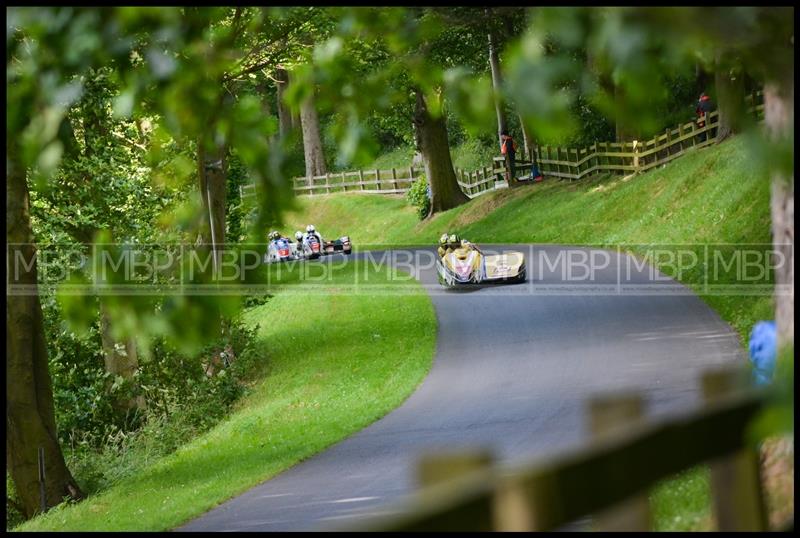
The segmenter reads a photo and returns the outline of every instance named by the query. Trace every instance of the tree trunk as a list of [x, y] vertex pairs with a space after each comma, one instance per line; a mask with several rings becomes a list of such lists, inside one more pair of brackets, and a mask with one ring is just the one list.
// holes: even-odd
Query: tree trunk
[[[136, 345], [134, 338], [128, 338], [124, 344], [117, 341], [112, 337], [111, 322], [107, 308], [101, 296], [100, 301], [100, 328], [101, 340], [104, 353], [104, 360], [105, 370], [113, 376], [120, 376], [126, 380], [131, 381], [138, 368], [138, 357]], [[126, 412], [136, 408], [141, 409], [145, 407], [145, 399], [140, 395], [133, 398], [121, 399], [116, 399], [113, 404], [116, 409]]]
[[277, 105], [279, 121], [279, 134], [281, 138], [286, 138], [292, 129], [292, 115], [288, 107], [284, 101], [284, 94], [289, 82], [289, 76], [287, 71], [281, 67], [276, 70], [276, 81]]
[[[589, 71], [596, 77], [597, 83], [602, 92], [609, 100], [613, 98], [615, 106], [617, 103], [617, 89], [609, 73], [604, 70], [590, 49], [586, 53], [586, 64]], [[616, 112], [611, 120], [614, 124], [615, 134], [615, 138], [619, 138], [619, 122]]]
[[201, 138], [198, 144], [199, 187], [205, 214], [201, 233], [204, 243], [211, 245], [215, 256], [215, 267], [219, 266], [221, 254], [225, 241], [226, 205], [227, 150], [223, 145], [213, 142], [206, 146]]
[[699, 61], [695, 63], [695, 92], [697, 95], [708, 90], [707, 86], [708, 86], [710, 75], [704, 68]]
[[523, 160], [533, 160], [532, 147], [533, 149], [533, 141], [531, 136], [526, 125], [522, 116], [518, 114], [518, 115], [523, 136]]
[[[267, 117], [271, 117], [273, 116], [270, 104], [270, 100], [267, 98], [269, 93], [268, 86], [266, 82], [262, 82], [258, 84], [258, 91], [263, 97], [261, 101], [262, 105], [262, 113]], [[277, 134], [273, 134], [268, 137], [269, 143], [271, 145], [275, 144], [277, 140]]]
[[[786, 176], [779, 171], [772, 171], [771, 208], [773, 244], [775, 250], [783, 255], [784, 263], [777, 265], [775, 272], [775, 284], [778, 291], [775, 296], [775, 317], [777, 328], [778, 348], [793, 343], [794, 329], [793, 287], [794, 243], [794, 223], [793, 216], [794, 188], [793, 177]], [[773, 143], [783, 143], [793, 135], [793, 106], [794, 100], [793, 79], [789, 78], [782, 84], [771, 82], [766, 83], [763, 90], [765, 123], [769, 137]], [[786, 289], [781, 293], [781, 287]]]
[[327, 172], [320, 134], [319, 121], [315, 106], [313, 94], [301, 104], [301, 121], [305, 161], [306, 177], [322, 175]]
[[43, 448], [45, 476], [45, 502], [47, 508], [58, 505], [65, 496], [78, 500], [83, 496], [67, 467], [59, 444], [56, 428], [52, 387], [49, 371], [42, 312], [38, 294], [36, 254], [30, 220], [29, 196], [25, 171], [18, 166], [17, 147], [8, 144], [8, 159], [11, 165], [7, 177], [7, 227], [9, 284], [26, 286], [27, 290], [23, 294], [7, 293], [7, 368], [7, 466], [21, 502], [24, 515], [30, 517], [40, 510], [38, 451]]
[[623, 113], [621, 111], [625, 110], [625, 90], [616, 84], [613, 87], [616, 115], [615, 122], [616, 142], [620, 143], [637, 139], [638, 137], [636, 133], [637, 129], [627, 123]]
[[507, 130], [507, 122], [503, 108], [502, 91], [502, 79], [500, 70], [499, 59], [495, 43], [493, 32], [488, 32], [489, 54], [489, 58], [497, 119], [498, 125], [498, 140], [502, 143], [501, 133]]
[[715, 61], [715, 83], [719, 115], [717, 129], [716, 142], [720, 143], [734, 133], [740, 132], [745, 110], [745, 95], [744, 76], [740, 69], [731, 69], [731, 59], [723, 56], [722, 52], [717, 50]]
[[415, 89], [416, 101], [414, 118], [417, 146], [423, 157], [428, 182], [431, 188], [431, 214], [450, 209], [468, 201], [468, 197], [460, 189], [454, 171], [450, 154], [444, 113], [437, 118], [433, 118], [429, 112], [424, 97], [419, 89]]

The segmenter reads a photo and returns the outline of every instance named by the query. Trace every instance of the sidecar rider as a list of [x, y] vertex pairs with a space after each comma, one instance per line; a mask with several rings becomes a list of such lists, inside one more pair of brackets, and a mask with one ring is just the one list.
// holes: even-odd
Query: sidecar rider
[[306, 229], [306, 237], [315, 236], [321, 247], [325, 244], [324, 243], [323, 240], [321, 236], [316, 230], [314, 226], [315, 225], [309, 224]]

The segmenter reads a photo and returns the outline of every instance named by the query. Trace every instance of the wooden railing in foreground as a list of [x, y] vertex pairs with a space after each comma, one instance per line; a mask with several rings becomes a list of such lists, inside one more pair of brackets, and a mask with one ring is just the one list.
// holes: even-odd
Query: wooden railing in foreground
[[[662, 165], [683, 155], [692, 148], [701, 148], [714, 144], [720, 114], [715, 110], [709, 114], [704, 127], [698, 128], [695, 122], [684, 123], [646, 141], [596, 143], [586, 148], [564, 148], [545, 146], [533, 147], [534, 159], [545, 177], [575, 180], [601, 173], [617, 173], [625, 175], [643, 172]], [[338, 192], [354, 192], [370, 194], [400, 194], [406, 192], [423, 171], [412, 166], [385, 170], [363, 170], [336, 172], [310, 177], [297, 177], [293, 179], [293, 191], [299, 195], [328, 194]], [[471, 198], [491, 190], [507, 187], [505, 176], [506, 169], [503, 157], [495, 157], [491, 166], [472, 171], [454, 168], [461, 190]], [[763, 119], [763, 92], [750, 93], [746, 98], [747, 110], [757, 119]], [[523, 176], [529, 173], [530, 161], [516, 160], [517, 176]], [[252, 196], [255, 188], [253, 184], [240, 187], [241, 197]]]
[[417, 470], [423, 487], [393, 515], [372, 519], [351, 530], [454, 531], [524, 531], [557, 529], [591, 515], [591, 526], [597, 530], [652, 530], [647, 491], [658, 482], [701, 463], [710, 462], [715, 519], [720, 531], [766, 530], [766, 517], [756, 448], [748, 442], [749, 425], [763, 407], [764, 393], [743, 387], [743, 371], [726, 369], [706, 373], [701, 380], [706, 405], [696, 412], [645, 423], [641, 411], [643, 404], [637, 395], [608, 396], [589, 400], [590, 420], [595, 442], [587, 448], [564, 453], [544, 463], [519, 466], [512, 468], [491, 466], [491, 456], [482, 450], [424, 456]]

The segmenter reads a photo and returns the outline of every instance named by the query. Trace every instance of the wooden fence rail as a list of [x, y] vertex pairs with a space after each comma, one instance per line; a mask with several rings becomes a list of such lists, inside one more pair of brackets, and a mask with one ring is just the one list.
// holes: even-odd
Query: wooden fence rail
[[[595, 143], [585, 148], [563, 148], [547, 146], [533, 146], [533, 158], [544, 176], [570, 180], [577, 180], [604, 172], [625, 174], [640, 173], [665, 164], [683, 155], [694, 148], [701, 148], [714, 144], [720, 113], [714, 111], [709, 114], [704, 127], [698, 127], [696, 122], [687, 122], [645, 141]], [[293, 189], [297, 195], [312, 195], [342, 192], [354, 192], [370, 194], [404, 194], [422, 173], [421, 169], [410, 166], [385, 170], [375, 169], [337, 172], [311, 177], [297, 177], [293, 179]], [[495, 157], [491, 166], [472, 171], [455, 168], [456, 177], [463, 192], [471, 198], [492, 190], [508, 187], [505, 177], [506, 171], [504, 157]], [[748, 112], [756, 119], [763, 119], [763, 93], [759, 91], [746, 96]], [[240, 186], [240, 193], [243, 198], [254, 195], [255, 185]], [[517, 160], [516, 167], [521, 176], [530, 165], [531, 161]]]
[[604, 514], [593, 519], [593, 528], [601, 530], [651, 530], [646, 491], [660, 481], [703, 462], [710, 462], [712, 478], [711, 482], [717, 526], [724, 531], [765, 530], [767, 525], [756, 448], [748, 439], [749, 426], [766, 401], [764, 393], [744, 387], [746, 371], [726, 369], [708, 372], [702, 377], [703, 407], [693, 412], [649, 422], [643, 419], [641, 398], [634, 393], [591, 399], [588, 408], [595, 441], [588, 447], [561, 453], [548, 461], [512, 467], [493, 466], [487, 451], [478, 449], [444, 454], [429, 454], [421, 458], [418, 475], [423, 483], [422, 489], [388, 515], [367, 520], [352, 530], [411, 531], [487, 531], [491, 530], [524, 531], [557, 529], [592, 514]]

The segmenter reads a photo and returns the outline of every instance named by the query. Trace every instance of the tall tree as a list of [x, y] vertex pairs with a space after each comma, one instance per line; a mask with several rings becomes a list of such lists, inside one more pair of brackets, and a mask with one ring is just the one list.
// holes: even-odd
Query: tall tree
[[745, 85], [744, 74], [739, 63], [733, 54], [726, 54], [722, 48], [717, 48], [715, 55], [715, 84], [719, 115], [716, 136], [717, 143], [721, 142], [733, 134], [740, 132], [742, 127], [742, 122], [745, 116]]
[[80, 500], [83, 494], [66, 466], [58, 440], [56, 429], [52, 386], [48, 369], [48, 358], [41, 306], [38, 294], [36, 253], [30, 221], [30, 203], [25, 168], [21, 165], [19, 141], [9, 137], [7, 141], [7, 156], [9, 167], [7, 178], [7, 239], [9, 244], [8, 271], [11, 285], [21, 287], [21, 291], [7, 295], [7, 354], [6, 358], [7, 394], [7, 465], [21, 502], [25, 517], [29, 517], [40, 510], [39, 450], [42, 451], [44, 462], [44, 503], [47, 508], [60, 503], [64, 497]]
[[275, 69], [275, 81], [277, 92], [277, 105], [279, 121], [279, 131], [282, 138], [287, 137], [292, 128], [292, 115], [288, 106], [285, 101], [284, 96], [289, 84], [289, 75], [287, 70], [280, 66]]
[[431, 215], [437, 212], [449, 210], [469, 200], [461, 190], [457, 181], [451, 160], [444, 113], [435, 118], [431, 115], [424, 96], [418, 88], [414, 90], [415, 96], [415, 111], [413, 120], [416, 127], [415, 132], [417, 136], [417, 146], [423, 158], [427, 178], [431, 187], [432, 196], [431, 205]]
[[197, 163], [198, 163], [199, 191], [202, 200], [205, 213], [202, 228], [203, 243], [212, 246], [215, 270], [219, 265], [221, 260], [220, 256], [225, 242], [226, 214], [227, 146], [223, 143], [202, 136], [198, 142]]
[[[490, 27], [488, 34], [489, 58], [490, 67], [495, 99], [495, 106], [497, 117], [497, 130], [498, 140], [502, 143], [501, 133], [507, 130], [507, 125], [502, 98], [502, 80], [499, 59], [494, 32]], [[489, 16], [489, 10], [487, 7], [487, 19]]]
[[319, 120], [315, 104], [314, 90], [310, 94], [302, 103], [300, 107], [300, 118], [302, 127], [303, 143], [304, 148], [306, 177], [316, 176], [325, 174], [327, 171], [320, 132]]

